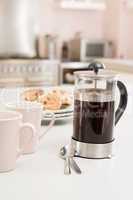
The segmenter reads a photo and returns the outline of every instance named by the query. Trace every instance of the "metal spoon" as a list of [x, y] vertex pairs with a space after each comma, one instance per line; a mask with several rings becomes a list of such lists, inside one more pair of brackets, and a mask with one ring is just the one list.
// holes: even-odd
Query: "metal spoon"
[[73, 170], [78, 174], [81, 174], [82, 173], [81, 170], [73, 158], [70, 158], [70, 165]]
[[[81, 174], [82, 173], [81, 170], [73, 158], [73, 155], [69, 154], [71, 155], [67, 155], [68, 153], [68, 146], [65, 146], [61, 148], [60, 151], [60, 156], [61, 158], [66, 160], [67, 159], [69, 159], [69, 163], [68, 162], [67, 160], [67, 165], [68, 164], [70, 164], [71, 168], [78, 174]], [[69, 166], [68, 167], [69, 169]]]
[[71, 174], [70, 161], [69, 157], [67, 157], [65, 158], [64, 169], [64, 174], [66, 175], [70, 175]]

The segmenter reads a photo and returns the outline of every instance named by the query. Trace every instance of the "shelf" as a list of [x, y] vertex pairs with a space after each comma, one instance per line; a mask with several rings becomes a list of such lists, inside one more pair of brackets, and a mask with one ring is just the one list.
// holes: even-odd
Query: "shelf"
[[66, 9], [81, 10], [105, 10], [106, 8], [106, 4], [104, 3], [96, 3], [82, 2], [84, 3], [80, 2], [68, 2], [67, 0], [65, 1], [61, 1], [60, 4], [61, 8]]

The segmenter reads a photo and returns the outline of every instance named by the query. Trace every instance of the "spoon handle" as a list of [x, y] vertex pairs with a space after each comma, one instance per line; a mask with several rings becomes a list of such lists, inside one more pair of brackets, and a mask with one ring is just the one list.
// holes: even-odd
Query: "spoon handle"
[[73, 158], [70, 158], [70, 163], [71, 167], [77, 174], [81, 174], [82, 173], [81, 170]]
[[70, 163], [70, 158], [68, 157], [66, 157], [64, 165], [64, 174], [66, 175], [70, 175], [71, 174]]

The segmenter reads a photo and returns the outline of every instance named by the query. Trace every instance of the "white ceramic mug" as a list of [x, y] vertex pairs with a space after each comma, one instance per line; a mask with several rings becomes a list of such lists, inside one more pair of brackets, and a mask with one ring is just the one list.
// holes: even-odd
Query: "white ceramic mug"
[[23, 148], [25, 148], [24, 146], [20, 148], [19, 145], [20, 138], [21, 134], [23, 134], [24, 131], [27, 131], [28, 137], [28, 139], [24, 145], [26, 145], [31, 141], [35, 134], [35, 130], [33, 126], [31, 124], [27, 123], [22, 123], [22, 114], [18, 113], [20, 112], [6, 111], [2, 111], [4, 112], [0, 112], [0, 172], [5, 172], [10, 171], [16, 168], [16, 161], [19, 156], [23, 153]]
[[[35, 136], [30, 143], [28, 143], [23, 152], [25, 154], [30, 154], [36, 152], [39, 142], [39, 140], [43, 138], [43, 137], [49, 130], [53, 125], [55, 121], [55, 118], [53, 113], [49, 112], [51, 115], [51, 121], [45, 130], [42, 133], [41, 125], [42, 113], [43, 115], [45, 114], [43, 110], [43, 106], [39, 103], [34, 103], [36, 102], [29, 103], [22, 102], [18, 103], [12, 103], [6, 104], [6, 108], [19, 112], [23, 115], [23, 120], [24, 124], [26, 122], [31, 123], [34, 127], [36, 131], [36, 135]], [[22, 134], [21, 142], [20, 146], [24, 146], [24, 144], [27, 140], [28, 133], [25, 131], [26, 132]], [[48, 112], [47, 113], [48, 115]]]

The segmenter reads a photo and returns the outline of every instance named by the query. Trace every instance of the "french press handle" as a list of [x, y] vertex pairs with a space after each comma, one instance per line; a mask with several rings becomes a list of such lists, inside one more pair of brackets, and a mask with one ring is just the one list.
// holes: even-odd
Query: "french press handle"
[[116, 125], [122, 116], [127, 106], [128, 99], [128, 95], [126, 87], [121, 81], [117, 81], [117, 86], [120, 92], [120, 100], [119, 105], [115, 113], [115, 125]]
[[[122, 116], [127, 106], [128, 99], [128, 95], [126, 87], [121, 81], [117, 81], [117, 86], [120, 92], [120, 100], [119, 105], [115, 113], [115, 125], [116, 125]], [[99, 74], [98, 73], [100, 69], [104, 69], [105, 67], [105, 65], [101, 63], [96, 61], [93, 61], [89, 64], [88, 69], [89, 70], [93, 70], [95, 74]]]

